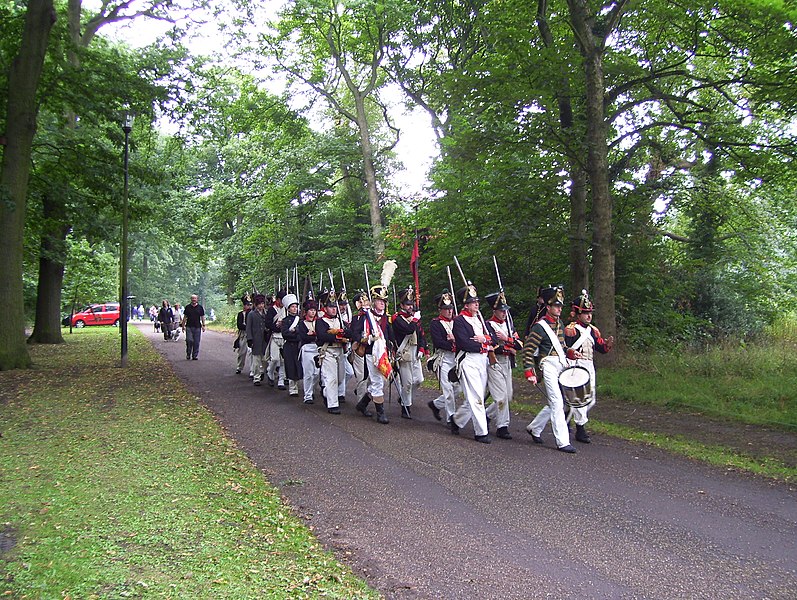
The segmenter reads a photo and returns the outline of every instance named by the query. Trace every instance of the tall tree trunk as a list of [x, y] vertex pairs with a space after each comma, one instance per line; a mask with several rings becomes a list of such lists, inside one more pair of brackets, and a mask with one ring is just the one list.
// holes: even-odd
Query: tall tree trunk
[[23, 239], [28, 182], [30, 174], [32, 143], [35, 134], [38, 105], [36, 97], [51, 29], [55, 19], [52, 0], [29, 0], [19, 53], [14, 59], [10, 70], [6, 125], [7, 145], [4, 152], [0, 174], [0, 306], [4, 306], [5, 316], [0, 321], [0, 370], [29, 367], [31, 361], [25, 342], [25, 325], [23, 291]]
[[66, 254], [66, 237], [69, 230], [63, 196], [55, 194], [47, 194], [43, 200], [43, 210], [44, 224], [40, 242], [39, 265], [36, 308], [36, 318], [33, 333], [28, 339], [28, 343], [40, 343], [55, 344], [64, 342], [61, 332], [60, 312], [64, 271], [64, 261]]
[[367, 186], [370, 210], [371, 226], [375, 259], [379, 260], [384, 257], [385, 248], [379, 195], [370, 134], [363, 96], [355, 95], [357, 123], [360, 134], [363, 158], [363, 165]]
[[608, 147], [604, 105], [604, 88], [601, 52], [594, 51], [585, 56], [588, 169], [592, 199], [592, 242], [594, 285], [594, 294], [596, 320], [605, 336], [614, 335], [616, 331], [615, 288], [615, 256], [613, 240], [613, 201], [610, 191], [608, 167]]
[[583, 289], [589, 289], [589, 274], [590, 266], [587, 254], [588, 246], [587, 219], [587, 174], [577, 161], [570, 160], [570, 167], [571, 182], [570, 199], [569, 245], [571, 294], [575, 297]]
[[[577, 295], [581, 289], [589, 288], [589, 261], [587, 255], [588, 244], [587, 233], [587, 175], [581, 161], [571, 155], [569, 159], [569, 172], [571, 180], [569, 234], [570, 291], [573, 296]], [[570, 139], [573, 135], [573, 111], [568, 74], [561, 74], [556, 89], [557, 105], [559, 113], [559, 123], [564, 139]], [[538, 0], [536, 17], [538, 28], [543, 42], [547, 48], [554, 48], [555, 42], [548, 20], [548, 0]]]

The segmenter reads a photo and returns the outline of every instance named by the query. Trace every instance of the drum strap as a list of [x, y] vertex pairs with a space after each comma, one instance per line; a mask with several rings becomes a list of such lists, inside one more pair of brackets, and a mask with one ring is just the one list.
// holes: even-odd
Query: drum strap
[[564, 362], [566, 358], [566, 355], [560, 341], [558, 337], [551, 328], [549, 324], [544, 320], [537, 321], [549, 337], [552, 344], [553, 348], [559, 356], [560, 360]]
[[574, 350], [579, 350], [587, 340], [590, 337], [591, 333], [589, 329], [583, 329], [577, 325], [576, 328], [580, 332], [580, 336], [576, 342], [570, 348]]

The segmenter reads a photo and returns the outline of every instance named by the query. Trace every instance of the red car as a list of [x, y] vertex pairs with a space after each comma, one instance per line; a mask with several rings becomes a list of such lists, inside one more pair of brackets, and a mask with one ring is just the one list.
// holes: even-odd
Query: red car
[[120, 308], [118, 303], [106, 303], [104, 304], [93, 304], [87, 307], [83, 310], [74, 314], [71, 319], [73, 327], [81, 328], [88, 325], [118, 325], [120, 316]]

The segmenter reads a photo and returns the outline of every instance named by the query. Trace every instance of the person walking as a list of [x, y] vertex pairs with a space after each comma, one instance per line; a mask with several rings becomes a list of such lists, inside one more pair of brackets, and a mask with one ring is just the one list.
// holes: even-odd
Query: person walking
[[255, 386], [261, 386], [265, 368], [265, 356], [268, 343], [266, 320], [265, 296], [261, 294], [257, 294], [254, 298], [254, 310], [250, 310], [246, 316], [246, 344], [251, 350], [251, 367], [253, 375], [253, 382]]
[[[237, 315], [237, 320], [236, 324], [238, 333], [234, 347], [237, 352], [237, 357], [236, 374], [240, 374], [245, 369], [247, 358], [251, 357], [251, 350], [247, 344], [246, 329], [246, 316], [252, 309], [252, 300], [247, 293], [241, 298], [243, 309]], [[250, 378], [254, 377], [253, 376], [251, 360], [250, 361]]]
[[186, 360], [198, 360], [201, 339], [201, 335], [206, 329], [204, 308], [198, 301], [198, 296], [193, 294], [189, 305], [185, 307], [181, 324], [185, 327], [186, 335]]

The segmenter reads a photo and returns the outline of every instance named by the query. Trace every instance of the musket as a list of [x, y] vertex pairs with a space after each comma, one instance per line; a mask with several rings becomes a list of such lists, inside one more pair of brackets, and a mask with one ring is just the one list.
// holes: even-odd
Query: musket
[[458, 311], [456, 303], [456, 295], [453, 285], [450, 268], [447, 264], [446, 268], [449, 282], [449, 287], [454, 305], [454, 312], [457, 313]]
[[328, 276], [330, 281], [331, 291], [335, 292], [335, 286], [333, 276], [330, 268], [327, 269], [328, 273]]
[[[498, 284], [499, 288], [499, 292], [503, 293], [504, 289], [501, 278], [499, 269], [495, 255], [493, 255], [493, 260]], [[509, 309], [507, 309], [507, 319], [510, 329], [510, 333], [514, 333], [515, 330], [511, 313]]]
[[368, 265], [364, 264], [364, 272], [365, 276], [366, 290], [369, 302], [369, 304], [372, 300], [371, 296], [370, 285], [367, 266]]
[[465, 276], [462, 269], [460, 264], [456, 256], [452, 257], [454, 258], [455, 264], [457, 268], [465, 286], [467, 287], [470, 283]]
[[397, 296], [395, 284], [392, 284], [393, 295], [394, 299], [394, 310], [398, 310]]
[[286, 292], [287, 292], [290, 285], [289, 268], [286, 267], [286, 273], [285, 286]]

